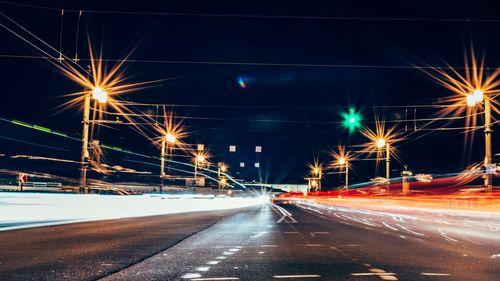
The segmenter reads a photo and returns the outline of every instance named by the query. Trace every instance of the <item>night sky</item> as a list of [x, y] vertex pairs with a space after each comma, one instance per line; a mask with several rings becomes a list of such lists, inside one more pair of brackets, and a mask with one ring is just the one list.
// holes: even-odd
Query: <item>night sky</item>
[[[452, 94], [411, 65], [442, 65], [446, 62], [454, 66], [463, 66], [463, 55], [472, 43], [478, 55], [486, 54], [486, 67], [497, 68], [500, 60], [500, 18], [494, 1], [477, 1], [466, 3], [438, 4], [434, 1], [399, 1], [395, 3], [339, 1], [267, 1], [266, 5], [255, 2], [174, 1], [16, 1], [27, 5], [15, 5], [0, 1], [0, 11], [58, 50], [60, 46], [61, 9], [65, 9], [62, 36], [62, 52], [74, 58], [76, 41], [81, 66], [88, 63], [87, 38], [97, 48], [102, 48], [104, 59], [120, 59], [133, 50], [130, 59], [140, 61], [125, 64], [131, 82], [172, 78], [150, 88], [122, 96], [124, 100], [165, 105], [177, 115], [190, 135], [185, 142], [205, 144], [213, 155], [213, 161], [243, 161], [252, 166], [255, 161], [261, 162], [260, 180], [276, 183], [301, 183], [308, 170], [306, 165], [317, 157], [323, 162], [331, 161], [328, 153], [339, 144], [354, 145], [367, 142], [359, 132], [351, 135], [341, 127], [341, 113], [353, 107], [360, 111], [368, 127], [372, 127], [375, 114], [398, 125], [398, 131], [408, 134], [415, 124], [398, 120], [413, 118], [414, 109], [408, 105], [428, 105]], [[58, 106], [69, 99], [63, 95], [82, 90], [45, 60], [12, 56], [41, 56], [40, 52], [0, 26], [1, 98], [0, 118], [15, 119], [48, 127], [78, 138], [81, 134], [81, 109], [75, 108], [62, 110]], [[397, 145], [400, 157], [413, 171], [432, 173], [458, 172], [469, 164], [483, 159], [483, 135], [477, 133], [471, 150], [464, 146], [464, 133], [459, 131], [415, 132]], [[27, 154], [79, 160], [79, 143], [23, 128], [2, 121], [0, 125], [0, 153], [8, 155]], [[99, 129], [98, 138], [104, 143], [118, 146], [147, 155], [158, 155], [158, 148], [126, 126]], [[376, 164], [371, 161], [354, 162], [353, 183], [374, 177]], [[157, 173], [156, 168], [124, 162], [122, 156], [110, 152], [107, 159], [110, 164], [128, 166]], [[1, 169], [42, 169], [29, 162], [3, 161]], [[434, 110], [417, 109], [416, 118], [430, 117]], [[228, 154], [228, 145], [237, 145], [243, 152], [237, 156]], [[83, 11], [79, 39], [75, 39], [79, 9]], [[393, 160], [393, 176], [398, 175], [403, 165]], [[493, 151], [498, 153], [499, 138], [493, 133]], [[340, 184], [338, 175], [328, 177], [331, 186]], [[58, 174], [69, 170], [62, 166], [46, 171]], [[251, 152], [255, 144], [264, 147], [260, 155]], [[0, 17], [0, 24], [13, 26], [5, 17]], [[446, 126], [463, 127], [463, 119]], [[142, 111], [155, 112], [156, 107], [140, 107]], [[239, 85], [238, 79], [245, 80], [245, 89]], [[184, 156], [177, 160], [188, 161]]]

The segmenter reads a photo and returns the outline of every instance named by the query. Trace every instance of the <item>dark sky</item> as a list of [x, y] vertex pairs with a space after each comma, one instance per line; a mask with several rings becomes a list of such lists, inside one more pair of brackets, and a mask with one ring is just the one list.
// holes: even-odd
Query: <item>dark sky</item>
[[[463, 52], [473, 43], [477, 53], [485, 53], [487, 67], [496, 68], [500, 60], [500, 18], [494, 1], [440, 4], [435, 1], [356, 2], [350, 1], [266, 1], [265, 5], [254, 1], [234, 1], [225, 3], [210, 1], [49, 1], [16, 1], [16, 6], [0, 0], [0, 11], [20, 24], [55, 48], [60, 49], [61, 9], [65, 8], [61, 50], [70, 57], [74, 57], [78, 11], [83, 10], [78, 48], [80, 58], [88, 58], [87, 37], [96, 48], [102, 47], [104, 58], [119, 59], [135, 48], [130, 59], [149, 61], [125, 64], [133, 82], [172, 78], [155, 87], [123, 96], [128, 101], [169, 104], [178, 116], [187, 116], [183, 123], [191, 134], [187, 143], [201, 142], [210, 147], [215, 161], [243, 161], [251, 165], [256, 161], [262, 162], [261, 178], [270, 182], [299, 182], [307, 172], [306, 164], [318, 156], [325, 162], [329, 161], [328, 152], [339, 144], [359, 144], [366, 141], [359, 133], [351, 136], [336, 123], [341, 121], [340, 113], [352, 105], [362, 112], [367, 126], [372, 126], [375, 112], [387, 120], [396, 121], [405, 118], [405, 107], [373, 108], [377, 106], [428, 105], [451, 93], [435, 83], [417, 69], [393, 67], [429, 64], [440, 65], [445, 61], [455, 66], [463, 66]], [[62, 95], [81, 90], [78, 86], [63, 76], [45, 60], [8, 57], [12, 55], [41, 55], [34, 48], [0, 27], [2, 118], [21, 120], [46, 126], [79, 137], [81, 113], [75, 108], [61, 112], [56, 106], [67, 100]], [[458, 171], [471, 162], [482, 160], [483, 138], [477, 133], [471, 153], [464, 150], [464, 135], [460, 130], [428, 134], [417, 133], [398, 144], [399, 156], [412, 170], [433, 173]], [[13, 154], [60, 155], [58, 150], [40, 148], [19, 140], [56, 147], [64, 142], [56, 137], [39, 137], [39, 133], [29, 133], [7, 124], [1, 124], [1, 153]], [[113, 129], [101, 129], [98, 137], [104, 142], [149, 155], [158, 154], [157, 149], [142, 137], [123, 126]], [[373, 177], [376, 167], [372, 161], [361, 161], [354, 166], [353, 181], [360, 181]], [[78, 142], [69, 142], [65, 158], [78, 159]], [[247, 151], [237, 157], [227, 155], [227, 145], [235, 144]], [[264, 152], [257, 161], [252, 150], [253, 145], [262, 145]], [[417, 118], [429, 117], [434, 111], [417, 109]], [[398, 175], [402, 165], [394, 160], [393, 174]], [[111, 164], [121, 164], [121, 157], [109, 157]], [[246, 79], [246, 89], [238, 86], [239, 77]], [[402, 130], [413, 125], [400, 121], [398, 130]], [[249, 63], [245, 64], [202, 64], [197, 62]], [[0, 17], [0, 24], [13, 26], [5, 17]], [[451, 127], [463, 126], [463, 120], [447, 125]], [[338, 184], [338, 178], [330, 176], [331, 185]], [[494, 149], [500, 144], [494, 134]], [[218, 120], [200, 120], [199, 117], [210, 117]], [[409, 108], [411, 119], [414, 108]], [[185, 107], [177, 105], [198, 105]]]

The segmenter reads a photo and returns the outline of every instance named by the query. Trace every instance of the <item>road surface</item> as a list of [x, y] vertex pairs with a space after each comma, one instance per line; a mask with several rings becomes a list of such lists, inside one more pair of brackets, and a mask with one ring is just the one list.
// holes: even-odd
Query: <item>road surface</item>
[[[246, 209], [207, 214], [195, 213], [132, 219], [124, 221], [95, 222], [0, 233], [0, 242], [10, 241], [1, 246], [0, 280], [92, 280], [102, 276], [104, 281], [121, 280], [368, 280], [499, 280], [500, 274], [499, 216], [428, 212], [405, 209], [388, 212], [342, 208], [326, 208], [313, 204], [290, 205], [278, 207], [267, 204]], [[460, 234], [453, 228], [463, 229], [464, 233]], [[462, 228], [464, 222], [471, 228]]]

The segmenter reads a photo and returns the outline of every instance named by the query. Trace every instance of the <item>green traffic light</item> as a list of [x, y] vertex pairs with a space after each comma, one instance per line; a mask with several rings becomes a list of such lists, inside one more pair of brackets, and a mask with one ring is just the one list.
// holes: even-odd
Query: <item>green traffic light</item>
[[348, 112], [341, 114], [344, 119], [343, 126], [348, 129], [349, 129], [349, 132], [354, 132], [356, 129], [361, 127], [361, 115], [358, 113], [352, 108]]

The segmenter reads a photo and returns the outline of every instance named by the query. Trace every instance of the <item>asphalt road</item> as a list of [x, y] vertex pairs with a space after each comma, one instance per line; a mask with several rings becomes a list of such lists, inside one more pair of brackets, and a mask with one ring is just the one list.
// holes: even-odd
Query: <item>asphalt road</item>
[[112, 273], [153, 255], [172, 246], [193, 234], [205, 229], [216, 223], [225, 216], [236, 211], [217, 211], [213, 212], [199, 212], [183, 214], [167, 215], [67, 224], [55, 226], [32, 228], [0, 232], [0, 280], [94, 280]]
[[[472, 217], [454, 214], [448, 215], [407, 210], [385, 212], [343, 208], [326, 208], [312, 204], [298, 206], [287, 206], [283, 208], [266, 205], [220, 214], [187, 214], [94, 223], [87, 223], [0, 233], [1, 249], [0, 280], [87, 280], [106, 275], [103, 280], [336, 280], [500, 280], [500, 251], [498, 217]], [[478, 233], [451, 232], [463, 222], [477, 229]], [[429, 218], [443, 226], [438, 229], [429, 224]]]

